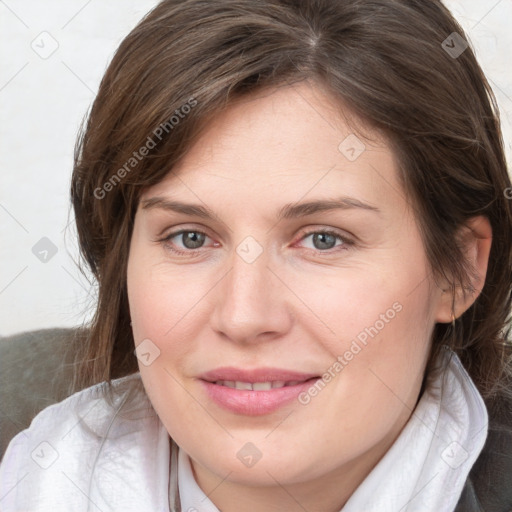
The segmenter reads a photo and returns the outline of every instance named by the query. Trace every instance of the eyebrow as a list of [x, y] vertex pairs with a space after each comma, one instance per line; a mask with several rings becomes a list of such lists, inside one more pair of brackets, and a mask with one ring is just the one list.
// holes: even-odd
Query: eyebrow
[[[352, 197], [343, 196], [338, 198], [312, 201], [300, 203], [293, 203], [285, 205], [280, 209], [277, 216], [278, 220], [287, 219], [298, 218], [312, 215], [319, 212], [337, 210], [341, 210], [360, 209], [377, 213], [380, 213], [379, 208]], [[142, 201], [142, 208], [146, 210], [158, 208], [197, 217], [208, 219], [218, 218], [210, 209], [202, 205], [186, 203], [167, 199], [162, 197], [154, 197]]]

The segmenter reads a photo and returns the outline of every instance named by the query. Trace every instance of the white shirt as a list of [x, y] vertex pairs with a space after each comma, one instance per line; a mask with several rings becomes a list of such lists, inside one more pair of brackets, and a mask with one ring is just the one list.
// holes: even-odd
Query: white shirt
[[[173, 454], [168, 433], [156, 414], [143, 390], [139, 373], [114, 381], [117, 390], [112, 409], [103, 397], [100, 385], [93, 386], [41, 411], [27, 430], [20, 433], [11, 441], [0, 466], [0, 510], [4, 512], [47, 512], [100, 511], [173, 512], [173, 489], [178, 488], [182, 512], [219, 512], [195, 482], [188, 456], [183, 450]], [[352, 495], [341, 512], [453, 512], [469, 472], [481, 451], [487, 435], [488, 417], [483, 400], [457, 356], [446, 349], [440, 360], [447, 366], [427, 387], [408, 422], [393, 445]], [[171, 455], [176, 458], [178, 469], [170, 474]], [[122, 390], [135, 386], [130, 396]]]

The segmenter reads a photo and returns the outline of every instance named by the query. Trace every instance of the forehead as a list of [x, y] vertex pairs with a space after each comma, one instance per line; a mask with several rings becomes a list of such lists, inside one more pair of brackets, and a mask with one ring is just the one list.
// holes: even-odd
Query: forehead
[[209, 123], [184, 157], [161, 182], [145, 191], [142, 200], [157, 195], [209, 201], [220, 199], [231, 202], [242, 198], [249, 209], [254, 202], [268, 201], [268, 205], [293, 202], [313, 196], [317, 197], [339, 195], [357, 196], [360, 200], [372, 203], [380, 201], [383, 197], [395, 201], [403, 196], [398, 180], [394, 156], [384, 137], [376, 131], [366, 127], [361, 131], [362, 123], [341, 106], [339, 102], [319, 87], [305, 82], [263, 91], [236, 101]]

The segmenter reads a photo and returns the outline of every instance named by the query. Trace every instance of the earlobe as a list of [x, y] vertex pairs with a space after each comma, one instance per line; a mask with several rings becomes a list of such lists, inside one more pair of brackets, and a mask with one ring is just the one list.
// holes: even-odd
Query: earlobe
[[492, 241], [492, 229], [488, 218], [484, 216], [472, 217], [459, 232], [460, 243], [463, 248], [465, 257], [468, 267], [468, 287], [464, 289], [447, 285], [442, 291], [440, 299], [436, 321], [440, 323], [450, 323], [463, 314], [475, 301], [483, 289], [486, 277]]

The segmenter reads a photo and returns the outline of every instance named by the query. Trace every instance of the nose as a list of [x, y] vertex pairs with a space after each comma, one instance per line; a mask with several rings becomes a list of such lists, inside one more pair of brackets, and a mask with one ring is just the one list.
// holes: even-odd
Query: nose
[[287, 301], [287, 295], [283, 285], [268, 267], [268, 258], [264, 251], [256, 260], [250, 263], [246, 261], [235, 252], [230, 260], [231, 266], [230, 270], [215, 289], [214, 308], [210, 318], [210, 322], [213, 330], [225, 338], [237, 343], [252, 343], [260, 341], [277, 339], [290, 330], [292, 323], [291, 305]]

